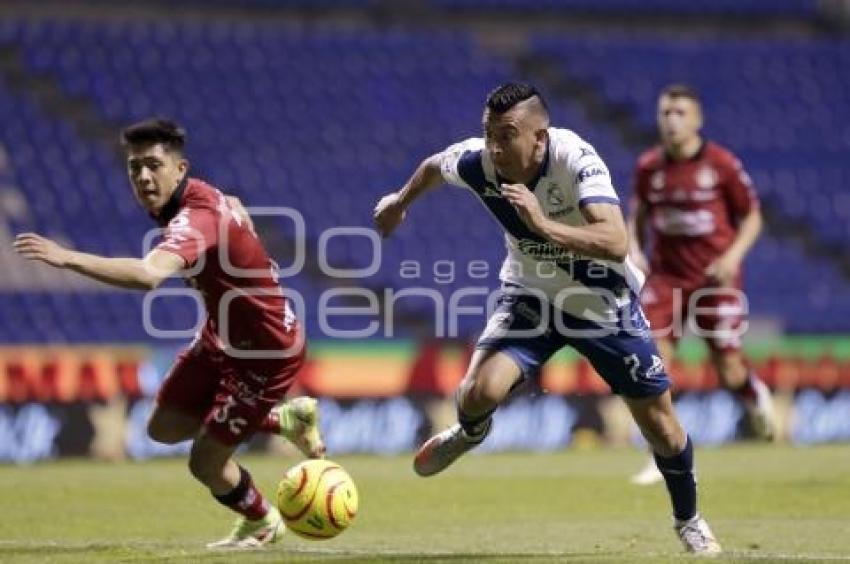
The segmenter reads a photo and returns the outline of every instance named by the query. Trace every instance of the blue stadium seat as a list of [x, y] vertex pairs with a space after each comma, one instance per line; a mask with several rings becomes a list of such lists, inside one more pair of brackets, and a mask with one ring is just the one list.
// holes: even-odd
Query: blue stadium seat
[[[54, 74], [67, 94], [91, 100], [104, 120], [122, 124], [153, 115], [171, 116], [185, 124], [190, 134], [188, 153], [195, 172], [253, 205], [295, 207], [307, 224], [307, 250], [313, 260], [321, 231], [339, 225], [369, 227], [374, 200], [403, 182], [418, 160], [456, 140], [477, 135], [486, 89], [513, 77], [507, 61], [481, 53], [467, 35], [452, 31], [409, 32], [332, 29], [297, 30], [230, 22], [156, 24], [140, 21], [116, 24], [64, 21], [0, 22], [0, 41], [18, 41], [31, 70]], [[842, 245], [850, 238], [850, 203], [843, 186], [850, 180], [844, 163], [850, 137], [838, 124], [850, 123], [850, 77], [829, 70], [850, 64], [848, 42], [834, 39], [776, 40], [661, 39], [634, 33], [621, 36], [543, 35], [534, 39], [533, 52], [562, 61], [564, 72], [595, 87], [608, 103], [628, 109], [644, 127], [653, 128], [656, 90], [671, 80], [691, 81], [702, 90], [709, 115], [708, 132], [736, 150], [751, 170], [763, 199], [788, 217], [807, 223], [822, 241]], [[45, 113], [35, 102], [11, 91], [0, 81], [0, 138], [20, 174], [16, 179], [31, 208], [31, 228], [63, 236], [82, 249], [110, 254], [139, 255], [141, 236], [153, 226], [132, 200], [121, 160], [109, 149], [80, 136], [71, 126]], [[434, 287], [446, 298], [467, 284], [494, 287], [504, 251], [499, 228], [468, 193], [448, 188], [420, 201], [396, 237], [382, 243], [383, 269], [358, 285], [379, 288]], [[792, 331], [848, 330], [850, 302], [839, 298], [824, 306], [824, 295], [849, 296], [848, 284], [832, 266], [768, 235], [760, 241], [748, 264], [753, 314], [781, 316]], [[0, 323], [0, 340], [136, 341], [149, 339], [141, 329], [141, 295], [114, 292], [33, 294], [19, 298], [0, 294], [5, 319]], [[811, 3], [797, 0], [681, 3], [670, 0], [594, 2], [590, 1], [430, 0], [445, 8], [507, 6], [556, 11], [562, 5], [589, 10], [731, 10], [744, 15], [811, 16]], [[594, 145], [608, 163], [622, 200], [627, 203], [635, 157], [613, 127], [591, 121], [577, 104], [552, 99], [553, 123], [575, 129]], [[308, 332], [319, 334], [313, 310], [321, 292], [333, 285], [301, 273], [287, 283], [306, 298]], [[369, 256], [365, 240], [335, 240], [328, 260], [336, 266], [362, 266]], [[156, 326], [168, 329], [187, 328], [195, 311], [187, 303], [175, 303], [155, 309]], [[456, 280], [435, 285], [433, 264], [448, 257], [456, 262]], [[398, 302], [399, 315], [428, 316], [430, 304], [412, 299]], [[464, 272], [472, 259], [490, 264], [489, 276], [481, 282]], [[404, 260], [421, 262], [422, 279], [403, 278], [398, 270]], [[481, 320], [464, 316], [460, 323], [466, 334], [480, 330]], [[371, 0], [322, 0], [322, 6], [356, 6]], [[462, 221], [446, 221], [448, 208]]]

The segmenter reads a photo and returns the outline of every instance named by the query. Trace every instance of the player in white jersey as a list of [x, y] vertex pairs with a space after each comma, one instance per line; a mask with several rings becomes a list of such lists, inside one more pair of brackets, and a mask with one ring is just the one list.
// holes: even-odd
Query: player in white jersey
[[499, 303], [477, 344], [470, 366], [457, 392], [458, 423], [428, 440], [415, 456], [414, 468], [422, 477], [438, 473], [484, 440], [491, 429], [493, 412], [520, 380], [537, 377], [540, 367], [560, 348], [570, 345], [583, 354], [616, 393], [623, 397], [654, 453], [670, 493], [677, 532], [688, 552], [717, 553], [721, 548], [697, 508], [692, 445], [673, 410], [668, 379], [637, 299], [643, 276], [627, 261], [628, 237], [618, 198], [606, 166], [591, 146], [571, 131], [549, 127], [548, 109], [538, 91], [527, 84], [509, 83], [496, 88], [488, 97], [483, 115], [484, 139], [468, 139], [424, 160], [401, 190], [385, 195], [375, 207], [375, 223], [385, 237], [401, 224], [411, 203], [425, 192], [446, 182], [470, 189], [505, 230], [508, 255], [500, 273], [503, 286]]

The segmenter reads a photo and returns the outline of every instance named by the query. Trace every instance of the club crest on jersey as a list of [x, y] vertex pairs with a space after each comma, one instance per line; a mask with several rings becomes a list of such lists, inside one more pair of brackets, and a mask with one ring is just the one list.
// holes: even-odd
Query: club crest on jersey
[[705, 166], [700, 168], [696, 174], [696, 183], [698, 187], [703, 190], [709, 190], [714, 188], [718, 180], [718, 176], [715, 170], [709, 166]]
[[547, 200], [550, 206], [560, 206], [564, 204], [565, 199], [563, 194], [558, 185], [553, 183], [548, 186], [547, 191]]
[[664, 188], [665, 182], [665, 176], [663, 171], [659, 170], [654, 173], [651, 178], [650, 181], [651, 188], [654, 190], [660, 190]]

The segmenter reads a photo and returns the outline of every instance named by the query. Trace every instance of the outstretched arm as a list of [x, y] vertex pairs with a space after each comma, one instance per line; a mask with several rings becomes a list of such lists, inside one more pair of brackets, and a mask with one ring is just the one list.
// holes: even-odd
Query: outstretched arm
[[502, 185], [502, 194], [517, 210], [520, 216], [529, 228], [537, 234], [574, 252], [588, 257], [618, 261], [624, 260], [628, 251], [628, 235], [623, 217], [618, 205], [607, 203], [590, 203], [581, 208], [587, 224], [580, 226], [569, 226], [551, 220], [544, 214], [535, 195], [525, 185]]
[[440, 169], [440, 160], [441, 154], [437, 153], [422, 161], [410, 178], [400, 190], [393, 192], [382, 197], [375, 207], [373, 216], [377, 229], [383, 237], [389, 236], [405, 218], [407, 210], [412, 203], [424, 193], [440, 185], [444, 182]]
[[15, 250], [26, 259], [41, 261], [54, 267], [72, 270], [90, 278], [115, 286], [124, 288], [148, 290], [156, 288], [166, 279], [185, 267], [185, 263], [183, 258], [171, 252], [155, 249], [142, 259], [132, 258], [111, 258], [70, 250], [49, 239], [34, 233], [25, 233], [17, 236], [14, 243]]

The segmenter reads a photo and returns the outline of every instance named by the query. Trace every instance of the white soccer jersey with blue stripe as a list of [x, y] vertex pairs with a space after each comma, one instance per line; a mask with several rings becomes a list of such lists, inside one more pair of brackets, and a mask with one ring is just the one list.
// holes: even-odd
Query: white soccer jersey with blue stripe
[[[515, 210], [500, 193], [501, 182], [481, 138], [471, 138], [451, 146], [442, 153], [440, 159], [442, 176], [447, 183], [471, 189], [505, 230], [507, 253], [499, 278], [504, 282], [543, 292], [551, 303], [568, 313], [578, 317], [608, 321], [616, 320], [618, 310], [636, 299], [645, 276], [628, 260], [622, 262], [598, 259], [578, 255], [544, 239], [526, 227]], [[532, 188], [544, 212], [550, 219], [566, 225], [578, 226], [587, 224], [580, 207], [589, 203], [602, 202], [620, 205], [606, 165], [591, 146], [570, 130], [549, 127], [548, 151], [541, 176]]]

